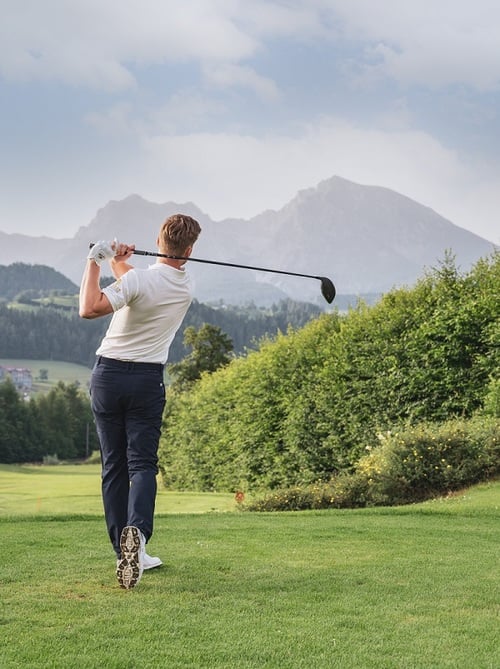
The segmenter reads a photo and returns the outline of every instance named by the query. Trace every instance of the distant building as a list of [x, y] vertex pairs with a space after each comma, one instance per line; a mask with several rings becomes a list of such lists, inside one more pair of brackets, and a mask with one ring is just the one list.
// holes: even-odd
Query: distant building
[[33, 383], [33, 379], [31, 370], [27, 368], [4, 367], [0, 365], [0, 382], [4, 381], [9, 377], [10, 377], [15, 386], [19, 391], [26, 392], [32, 391]]

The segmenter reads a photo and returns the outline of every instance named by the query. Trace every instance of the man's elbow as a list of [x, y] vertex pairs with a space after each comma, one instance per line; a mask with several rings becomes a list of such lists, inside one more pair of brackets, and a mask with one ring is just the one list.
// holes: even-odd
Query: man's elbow
[[112, 313], [113, 309], [111, 304], [107, 298], [101, 293], [98, 299], [86, 298], [86, 295], [80, 298], [79, 307], [79, 317], [86, 319], [93, 319], [108, 315], [108, 314]]
[[107, 310], [105, 305], [98, 303], [88, 303], [82, 302], [79, 306], [79, 316], [84, 319], [94, 319], [106, 315]]
[[100, 315], [93, 310], [86, 307], [80, 306], [79, 311], [79, 316], [84, 319], [92, 319], [96, 318]]

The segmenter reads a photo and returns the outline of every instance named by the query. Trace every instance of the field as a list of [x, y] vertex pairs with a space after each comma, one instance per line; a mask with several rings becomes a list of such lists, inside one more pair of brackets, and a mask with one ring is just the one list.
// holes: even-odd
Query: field
[[244, 669], [336, 667], [343, 669], [441, 668], [492, 669], [500, 666], [498, 637], [499, 609], [498, 519], [500, 506], [500, 482], [481, 485], [449, 498], [401, 508], [266, 514], [227, 512], [235, 507], [231, 496], [179, 496], [161, 491], [155, 531], [149, 553], [163, 557], [164, 567], [146, 573], [137, 588], [128, 592], [119, 589], [114, 579], [114, 560], [98, 505], [98, 473], [96, 467], [5, 467], [0, 468], [2, 554], [0, 584], [1, 668], [95, 668]]
[[[60, 381], [69, 384], [77, 382], [85, 388], [90, 379], [91, 370], [84, 366], [72, 363], [43, 360], [15, 359], [0, 359], [0, 366], [27, 368], [31, 370], [33, 379], [33, 394], [40, 392], [46, 392], [56, 385]], [[40, 380], [40, 370], [47, 370], [47, 380]]]

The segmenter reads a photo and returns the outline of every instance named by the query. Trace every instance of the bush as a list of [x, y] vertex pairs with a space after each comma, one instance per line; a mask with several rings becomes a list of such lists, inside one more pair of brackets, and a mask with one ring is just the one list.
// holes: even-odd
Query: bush
[[100, 450], [93, 450], [89, 457], [85, 460], [85, 464], [101, 464], [101, 455]]
[[413, 503], [450, 492], [500, 474], [500, 423], [497, 419], [479, 416], [468, 421], [462, 420], [449, 421], [442, 424], [424, 423], [400, 432], [389, 432], [379, 436], [380, 443], [358, 462], [354, 473], [342, 473], [327, 483], [280, 489], [246, 506], [245, 510], [268, 511], [337, 508], [350, 508]]
[[59, 459], [57, 454], [48, 454], [44, 456], [43, 457], [43, 465], [48, 466], [60, 465], [62, 463]]
[[405, 431], [380, 435], [380, 445], [357, 463], [356, 473], [366, 477], [369, 485], [369, 498], [374, 503], [393, 504], [415, 502], [469, 485], [500, 473], [500, 423], [496, 419], [477, 417], [468, 421], [456, 419], [439, 424], [422, 423]]
[[291, 511], [334, 508], [358, 508], [370, 505], [368, 498], [368, 483], [366, 478], [356, 473], [350, 474], [343, 473], [328, 482], [320, 482], [302, 487], [282, 488], [271, 493], [244, 506], [243, 510], [254, 511]]

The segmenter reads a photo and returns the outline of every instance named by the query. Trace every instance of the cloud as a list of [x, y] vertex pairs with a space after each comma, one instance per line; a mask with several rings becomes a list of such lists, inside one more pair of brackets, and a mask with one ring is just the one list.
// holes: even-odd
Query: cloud
[[332, 7], [342, 24], [342, 32], [344, 39], [364, 44], [364, 63], [356, 65], [357, 74], [367, 81], [375, 81], [381, 77], [393, 79], [405, 85], [416, 84], [430, 88], [463, 83], [478, 90], [498, 90], [500, 86], [500, 5], [490, 0], [477, 0], [473, 3], [465, 0], [423, 0], [418, 3], [409, 3], [398, 0], [379, 0], [375, 3], [370, 0], [334, 0]]
[[70, 3], [60, 0], [26, 0], [21, 3], [7, 0], [0, 26], [0, 75], [9, 80], [54, 80], [73, 85], [82, 85], [114, 91], [133, 86], [135, 81], [134, 68], [147, 65], [196, 61], [204, 62], [237, 61], [251, 56], [259, 46], [254, 39], [239, 29], [225, 3], [188, 0], [181, 3], [152, 0], [74, 0]]
[[132, 107], [130, 103], [126, 102], [120, 102], [101, 112], [89, 112], [85, 117], [85, 122], [99, 131], [101, 134], [109, 137], [114, 135], [121, 136], [137, 134], [140, 132], [141, 125], [140, 121], [134, 120]]
[[223, 65], [209, 66], [205, 67], [204, 72], [207, 83], [219, 88], [242, 87], [252, 90], [259, 97], [264, 99], [273, 100], [279, 98], [279, 91], [277, 85], [269, 78], [258, 75], [252, 68], [244, 66], [231, 64], [221, 64]]
[[11, 81], [57, 81], [74, 86], [80, 85], [110, 91], [118, 91], [135, 86], [138, 67], [195, 61], [205, 68], [208, 81], [217, 85], [248, 86], [260, 95], [274, 96], [277, 90], [271, 81], [253, 71], [248, 64], [244, 67], [237, 66], [251, 58], [263, 48], [263, 37], [314, 35], [323, 31], [319, 15], [301, 2], [286, 5], [262, 0], [183, 0], [72, 0], [71, 4], [63, 0], [22, 0], [3, 0], [0, 28], [0, 76]]
[[391, 0], [291, 0], [286, 3], [270, 0], [169, 0], [47, 0], [3, 0], [0, 28], [0, 75], [9, 80], [57, 81], [115, 91], [135, 86], [138, 69], [143, 67], [184, 62], [198, 63], [208, 74], [208, 80], [219, 85], [247, 85], [260, 95], [271, 96], [276, 92], [270, 79], [253, 70], [251, 60], [277, 40], [311, 43], [317, 41], [348, 44], [358, 50], [353, 71], [361, 78], [372, 82], [383, 76], [405, 84], [414, 83], [429, 87], [461, 83], [483, 90], [498, 89], [500, 80], [500, 5], [492, 0], [446, 0], [412, 3]]
[[187, 127], [192, 131], [198, 127], [204, 127], [209, 120], [224, 113], [225, 109], [224, 103], [193, 88], [187, 88], [176, 91], [165, 102], [153, 107], [137, 108], [130, 102], [118, 102], [103, 110], [87, 113], [85, 117], [85, 122], [97, 130], [103, 138], [114, 137], [121, 137], [125, 143], [130, 140], [134, 143], [143, 137], [152, 135], [182, 133]]

